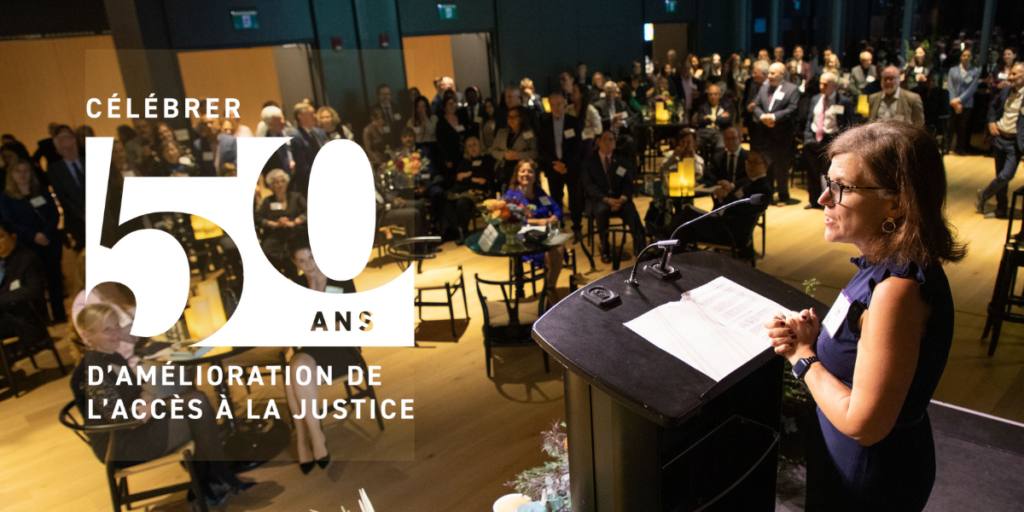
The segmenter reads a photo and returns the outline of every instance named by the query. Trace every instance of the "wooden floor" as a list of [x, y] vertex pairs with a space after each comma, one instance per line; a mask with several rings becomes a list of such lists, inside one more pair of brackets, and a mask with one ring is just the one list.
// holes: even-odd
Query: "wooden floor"
[[[539, 433], [564, 417], [562, 374], [557, 367], [545, 374], [539, 347], [497, 350], [494, 379], [485, 376], [481, 329], [482, 317], [473, 279], [474, 274], [496, 277], [507, 275], [506, 260], [474, 256], [468, 249], [450, 244], [425, 269], [463, 265], [467, 277], [470, 321], [459, 322], [460, 337], [451, 339], [445, 307], [430, 309], [416, 331], [421, 348], [363, 350], [368, 363], [383, 366], [383, 383], [377, 397], [415, 398], [415, 420], [386, 422], [387, 430], [381, 434], [372, 420], [324, 421], [333, 463], [304, 477], [294, 463], [294, 449], [288, 449], [274, 460], [246, 475], [260, 483], [243, 496], [231, 498], [222, 510], [339, 510], [340, 505], [357, 510], [358, 489], [365, 488], [378, 511], [488, 511], [496, 498], [511, 491], [503, 484], [520, 471], [544, 463]], [[970, 246], [966, 261], [946, 268], [953, 290], [957, 314], [954, 345], [936, 399], [1018, 421], [1024, 421], [1024, 327], [1007, 324], [996, 357], [987, 358], [980, 336], [1006, 229], [1006, 221], [987, 220], [974, 213], [972, 202], [976, 189], [983, 187], [995, 172], [991, 157], [946, 157], [950, 186], [948, 205], [950, 219]], [[19, 366], [27, 372], [34, 389], [22, 398], [0, 400], [0, 508], [9, 511], [78, 511], [111, 510], [102, 468], [86, 445], [56, 422], [57, 412], [71, 397], [67, 378], [60, 378], [50, 357], [39, 357], [42, 372], [34, 373], [27, 361]], [[856, 254], [853, 248], [824, 242], [821, 212], [794, 206], [768, 209], [768, 254], [758, 268], [801, 290], [806, 279], [818, 279], [817, 297], [829, 305], [855, 272], [848, 259]], [[399, 272], [393, 263], [369, 268], [356, 282], [363, 289], [388, 280]], [[171, 467], [133, 480], [133, 490], [183, 477], [181, 469]], [[155, 503], [157, 510], [183, 510], [187, 507], [181, 494]], [[284, 398], [280, 388], [253, 389], [253, 399]], [[322, 398], [344, 397], [344, 390], [322, 387]], [[245, 388], [231, 390], [238, 402], [245, 398]], [[598, 262], [599, 272], [586, 276], [595, 279], [609, 270]], [[806, 194], [798, 190], [794, 195], [806, 205]], [[66, 357], [69, 342], [60, 341], [59, 346]], [[568, 274], [564, 272], [559, 286], [567, 287]], [[581, 256], [580, 272], [588, 268]], [[461, 302], [455, 311], [463, 317]]]

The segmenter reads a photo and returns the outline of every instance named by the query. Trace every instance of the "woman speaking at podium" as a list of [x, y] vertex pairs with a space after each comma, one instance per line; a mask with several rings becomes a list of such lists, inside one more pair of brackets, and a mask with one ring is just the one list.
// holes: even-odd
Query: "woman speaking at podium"
[[935, 448], [926, 409], [946, 365], [953, 334], [954, 309], [950, 288], [941, 264], [962, 260], [966, 248], [957, 241], [943, 213], [947, 184], [941, 153], [932, 138], [924, 131], [898, 121], [884, 121], [853, 128], [836, 138], [828, 151], [832, 161], [819, 201], [824, 207], [825, 238], [828, 242], [853, 244], [862, 255], [850, 261], [859, 269], [823, 320], [813, 311], [782, 313], [766, 324], [775, 351], [789, 360], [797, 377], [805, 383], [815, 400], [824, 446], [808, 448], [807, 510], [921, 511], [927, 502], [935, 479]]

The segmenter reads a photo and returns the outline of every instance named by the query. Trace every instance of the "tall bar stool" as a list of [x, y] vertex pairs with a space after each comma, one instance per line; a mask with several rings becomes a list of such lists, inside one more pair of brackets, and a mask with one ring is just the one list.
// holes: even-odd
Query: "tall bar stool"
[[1021, 211], [1024, 211], [1024, 186], [1014, 191], [1010, 205], [1006, 238], [991, 301], [988, 305], [988, 314], [982, 336], [982, 341], [991, 334], [988, 355], [993, 356], [998, 342], [1003, 322], [1024, 323], [1024, 314], [1013, 311], [1014, 306], [1024, 307], [1024, 294], [1015, 294], [1018, 270], [1024, 263], [1024, 222], [1015, 236], [1013, 232], [1015, 214], [1018, 210], [1018, 200], [1021, 205]]

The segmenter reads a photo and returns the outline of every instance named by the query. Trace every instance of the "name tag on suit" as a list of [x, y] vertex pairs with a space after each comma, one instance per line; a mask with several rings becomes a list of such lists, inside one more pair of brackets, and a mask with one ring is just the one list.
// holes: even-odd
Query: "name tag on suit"
[[456, 126], [455, 129], [457, 133], [461, 133], [465, 131], [465, 127], [464, 126], [460, 124], [461, 125]]
[[552, 202], [550, 198], [546, 196], [541, 196], [539, 199], [542, 205], [545, 206], [551, 206]]
[[534, 136], [532, 131], [528, 131], [530, 132], [524, 132], [522, 135], [524, 140], [531, 140]]
[[780, 89], [774, 93], [774, 97], [776, 100], [780, 100], [784, 99], [785, 95], [784, 91]]
[[270, 208], [272, 211], [283, 210], [284, 210], [284, 204], [280, 202], [271, 202], [270, 204]]
[[214, 153], [211, 151], [207, 151], [202, 154], [203, 161], [210, 162], [211, 162], [215, 160]]
[[615, 174], [620, 177], [624, 177], [626, 175], [627, 171], [626, 167], [619, 166], [617, 169]]
[[574, 138], [575, 136], [575, 131], [572, 127], [568, 129], [564, 130], [563, 134], [564, 138], [569, 139]]
[[386, 125], [382, 127], [382, 132], [385, 134], [390, 134], [391, 130], [389, 126]]
[[30, 199], [30, 203], [33, 207], [38, 208], [46, 204], [47, 202], [44, 196], [37, 196]]
[[393, 119], [396, 121], [401, 121], [401, 116], [399, 113], [395, 113], [394, 115], [393, 113]]
[[18, 279], [14, 279], [16, 280], [12, 280], [9, 287], [9, 291], [15, 291], [21, 288], [20, 280]]
[[482, 162], [482, 160], [476, 160], [472, 161], [472, 167], [477, 167], [481, 166]]
[[831, 113], [836, 115], [840, 115], [844, 114], [845, 110], [845, 106], [841, 105], [833, 105], [828, 109], [832, 112]]

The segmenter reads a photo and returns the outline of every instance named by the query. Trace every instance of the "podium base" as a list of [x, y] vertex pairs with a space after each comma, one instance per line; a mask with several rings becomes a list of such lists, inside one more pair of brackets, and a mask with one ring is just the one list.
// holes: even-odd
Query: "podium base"
[[679, 278], [680, 274], [678, 270], [670, 265], [666, 265], [662, 266], [660, 262], [657, 262], [644, 266], [644, 271], [657, 277], [662, 280], [669, 280]]

